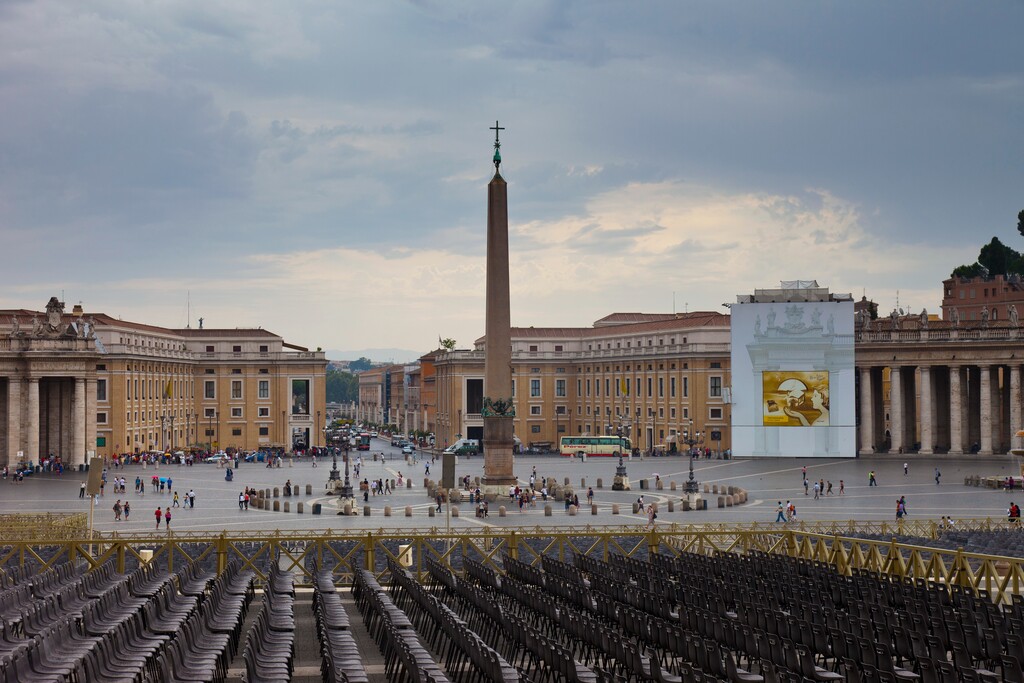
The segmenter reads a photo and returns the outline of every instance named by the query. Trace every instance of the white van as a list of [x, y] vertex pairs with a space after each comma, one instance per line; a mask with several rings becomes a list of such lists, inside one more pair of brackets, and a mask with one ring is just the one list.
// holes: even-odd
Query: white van
[[443, 451], [446, 453], [462, 454], [479, 453], [480, 451], [480, 442], [476, 439], [460, 439]]

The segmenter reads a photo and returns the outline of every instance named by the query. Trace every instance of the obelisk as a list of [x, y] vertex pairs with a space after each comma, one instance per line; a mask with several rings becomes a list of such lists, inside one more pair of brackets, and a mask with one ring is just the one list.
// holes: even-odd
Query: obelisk
[[488, 186], [485, 342], [486, 346], [483, 415], [484, 476], [482, 482], [483, 492], [492, 497], [506, 495], [508, 486], [517, 482], [513, 470], [513, 421], [515, 412], [512, 391], [507, 194], [507, 184], [500, 174], [501, 163], [499, 133], [502, 129], [496, 120], [493, 163], [496, 171]]

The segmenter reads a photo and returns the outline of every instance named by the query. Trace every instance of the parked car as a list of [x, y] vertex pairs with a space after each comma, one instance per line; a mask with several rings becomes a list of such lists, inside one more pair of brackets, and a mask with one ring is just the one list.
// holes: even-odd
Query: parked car
[[205, 460], [207, 462], [217, 463], [223, 460], [227, 460], [232, 459], [224, 452], [219, 452], [214, 454], [207, 456]]
[[414, 446], [410, 444], [406, 444], [402, 449], [402, 453], [407, 455], [412, 454], [413, 454], [415, 450]]

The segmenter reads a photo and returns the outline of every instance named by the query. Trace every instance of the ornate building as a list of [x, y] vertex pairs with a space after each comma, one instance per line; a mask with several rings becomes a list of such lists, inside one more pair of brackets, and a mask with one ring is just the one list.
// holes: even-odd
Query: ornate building
[[323, 353], [288, 344], [279, 336], [262, 329], [171, 329], [120, 320], [101, 314], [86, 314], [78, 305], [67, 315], [63, 303], [52, 297], [44, 313], [24, 309], [0, 311], [0, 458], [11, 464], [53, 454], [72, 464], [82, 463], [90, 452], [105, 456], [116, 453], [184, 449], [188, 447], [254, 449], [260, 447], [304, 447], [322, 444], [325, 396], [325, 359]]

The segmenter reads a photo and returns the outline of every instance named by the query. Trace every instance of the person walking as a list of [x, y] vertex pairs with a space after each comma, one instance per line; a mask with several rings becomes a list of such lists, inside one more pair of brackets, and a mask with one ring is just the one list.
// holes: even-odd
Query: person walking
[[588, 506], [593, 504], [594, 494], [593, 489], [592, 487], [588, 487], [587, 498], [588, 502]]
[[870, 470], [872, 471], [869, 471], [869, 486], [877, 486], [877, 482], [876, 477], [874, 470]]
[[190, 489], [188, 493], [189, 505], [190, 509], [194, 509], [195, 505], [195, 501], [196, 495], [194, 490]]
[[121, 505], [119, 498], [113, 506], [114, 520], [120, 522], [123, 509]]
[[[786, 509], [783, 505], [781, 501], [778, 501], [777, 508], [777, 516], [775, 522], [780, 523], [778, 522], [784, 523], [787, 521], [785, 511], [786, 513]], [[788, 506], [788, 500], [787, 502], [787, 508]]]
[[83, 481], [80, 486], [79, 497], [80, 499], [84, 499], [86, 490], [86, 483], [87, 482]]
[[904, 462], [903, 467], [904, 472], [904, 476], [908, 476], [909, 468], [908, 462]]
[[154, 512], [156, 524], [156, 528], [159, 529], [163, 516], [162, 508], [158, 506]]
[[818, 500], [820, 497], [820, 490], [821, 490], [818, 482], [814, 482], [813, 489], [814, 493], [814, 497], [813, 495], [814, 500]]
[[809, 495], [809, 481], [805, 478], [803, 481], [803, 485], [805, 490], [805, 496]]
[[801, 470], [802, 476], [802, 480], [806, 481], [807, 477], [807, 467], [803, 466]]
[[935, 479], [936, 485], [940, 485], [941, 473], [940, 471], [937, 467], [935, 470]]
[[654, 503], [648, 507], [647, 516], [648, 519], [646, 527], [649, 528], [654, 527], [657, 516]]
[[165, 509], [164, 514], [165, 526], [168, 531], [170, 530], [170, 525], [172, 517], [171, 508], [169, 507]]
[[239, 510], [244, 510], [245, 496], [244, 492], [240, 492], [238, 498], [238, 504]]
[[177, 491], [175, 491], [173, 495], [173, 498], [172, 507], [180, 507], [179, 499], [179, 495]]
[[839, 495], [844, 495], [845, 489], [844, 481], [841, 479], [839, 482]]
[[123, 506], [124, 521], [128, 521], [130, 513], [130, 503], [126, 500]]
[[827, 484], [826, 496], [830, 496], [833, 495], [833, 485], [830, 479], [827, 483]]
[[441, 511], [442, 498], [439, 492], [436, 496], [436, 505], [435, 512], [440, 513]]

